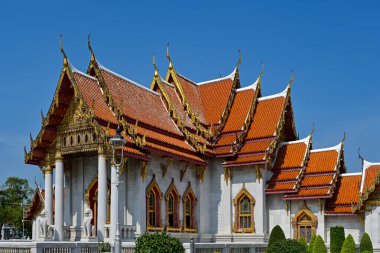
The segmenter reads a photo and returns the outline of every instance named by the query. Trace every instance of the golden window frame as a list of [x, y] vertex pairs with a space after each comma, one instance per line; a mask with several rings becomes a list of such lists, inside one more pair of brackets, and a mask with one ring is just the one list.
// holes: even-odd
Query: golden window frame
[[292, 225], [294, 233], [294, 239], [300, 239], [300, 231], [301, 231], [300, 227], [305, 226], [310, 226], [311, 228], [311, 236], [316, 234], [316, 230], [318, 222], [318, 220], [317, 216], [312, 213], [307, 207], [305, 203], [304, 205], [295, 215], [292, 220]]
[[[170, 185], [165, 194], [165, 201], [166, 219], [166, 223], [165, 221], [166, 226], [166, 230], [169, 232], [180, 232], [181, 230], [181, 224], [179, 215], [180, 209], [179, 211], [180, 206], [180, 202], [181, 196], [180, 196], [176, 187], [174, 183], [174, 179], [172, 179], [172, 181]], [[177, 226], [170, 226], [169, 221], [169, 214], [170, 216], [169, 207], [169, 201], [171, 194], [173, 197], [173, 216], [174, 223], [177, 223]]]
[[[234, 222], [233, 231], [235, 233], [255, 233], [254, 211], [255, 202], [255, 198], [251, 195], [247, 189], [246, 188], [244, 183], [242, 188], [236, 196], [233, 201], [233, 202], [235, 209], [235, 218]], [[251, 226], [247, 228], [240, 228], [240, 218], [243, 217], [241, 213], [240, 212], [240, 206], [241, 202], [246, 196], [250, 202], [251, 208], [250, 212], [251, 211], [249, 215], [244, 214], [244, 218], [245, 217], [250, 217], [250, 222]]]
[[[156, 179], [155, 175], [153, 173], [153, 177], [151, 182], [148, 186], [146, 190], [146, 223], [147, 231], [158, 231], [162, 232], [163, 230], [161, 215], [161, 209], [162, 193]], [[155, 207], [154, 205], [155, 211], [155, 216], [156, 224], [152, 225], [150, 224], [149, 219], [149, 212], [150, 214], [149, 207], [149, 197], [152, 190], [155, 196]]]
[[[183, 195], [182, 199], [183, 207], [183, 231], [187, 233], [197, 233], [197, 229], [196, 212], [197, 199], [192, 189], [191, 183], [190, 180], [187, 189]], [[186, 202], [189, 197], [189, 200], [194, 202], [195, 203], [190, 203], [190, 222], [194, 225], [189, 227], [188, 227], [186, 223], [186, 215], [187, 217], [186, 210]]]

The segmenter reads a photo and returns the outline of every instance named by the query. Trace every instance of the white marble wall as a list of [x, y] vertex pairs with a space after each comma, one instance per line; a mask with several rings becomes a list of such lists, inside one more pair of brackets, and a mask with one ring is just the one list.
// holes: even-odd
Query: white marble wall
[[369, 207], [371, 211], [365, 213], [365, 231], [370, 235], [372, 242], [374, 246], [380, 247], [380, 206], [369, 206]]
[[[349, 233], [350, 234], [352, 235], [354, 239], [356, 244], [359, 244], [360, 242], [361, 237], [364, 232], [364, 227], [359, 217], [359, 216], [354, 215], [356, 216], [327, 216], [325, 217], [326, 227], [326, 237], [325, 239], [328, 244], [330, 244], [330, 228], [334, 226], [343, 226], [345, 229], [345, 235], [346, 237]], [[367, 233], [369, 233], [368, 230]]]
[[289, 206], [289, 212], [286, 211], [286, 202], [282, 199], [283, 195], [284, 194], [277, 194], [275, 195], [267, 195], [267, 206], [269, 217], [269, 233], [273, 228], [274, 226], [279, 225], [280, 225], [284, 232], [284, 233], [287, 238], [293, 238], [292, 235], [293, 234], [292, 230], [291, 221], [292, 217], [290, 209], [290, 203]]

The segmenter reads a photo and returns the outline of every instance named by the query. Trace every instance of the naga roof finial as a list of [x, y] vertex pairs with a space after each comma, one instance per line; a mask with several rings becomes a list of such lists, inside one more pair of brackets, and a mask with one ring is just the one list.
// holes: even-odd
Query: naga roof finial
[[292, 85], [294, 82], [294, 71], [295, 70], [291, 69], [291, 76], [289, 84]]
[[358, 152], [358, 156], [360, 160], [361, 158], [362, 164], [363, 167], [364, 163], [365, 160], [361, 154], [360, 151], [361, 148], [359, 146]]
[[241, 51], [242, 50], [238, 49], [239, 56], [236, 68], [238, 68], [242, 62], [242, 56]]
[[312, 127], [312, 129], [310, 133], [310, 136], [312, 136], [315, 130], [315, 125], [313, 122]]
[[67, 56], [63, 48], [62, 41], [62, 32], [60, 35], [60, 50], [64, 57], [64, 65], [67, 65], [68, 63]]
[[158, 77], [158, 71], [156, 63], [155, 54], [153, 54], [152, 63], [155, 70], [154, 75], [156, 77]]
[[166, 57], [168, 58], [169, 62], [169, 68], [172, 69], [173, 67], [172, 61], [170, 56], [169, 47], [169, 43], [168, 41], [166, 48]]
[[94, 59], [95, 59], [95, 55], [92, 48], [91, 43], [91, 33], [89, 33], [88, 36], [88, 49], [90, 50], [91, 54], [91, 58]]
[[261, 69], [260, 76], [261, 78], [264, 74], [265, 66], [263, 62], [261, 62]]

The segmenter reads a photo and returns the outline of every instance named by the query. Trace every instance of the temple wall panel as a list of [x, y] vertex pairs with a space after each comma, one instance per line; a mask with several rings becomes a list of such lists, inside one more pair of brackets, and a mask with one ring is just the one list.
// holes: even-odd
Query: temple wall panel
[[349, 215], [351, 216], [327, 216], [325, 217], [326, 227], [326, 237], [325, 239], [328, 244], [330, 244], [330, 228], [334, 226], [343, 226], [345, 229], [345, 235], [351, 234], [352, 235], [354, 239], [356, 244], [360, 244], [360, 239], [362, 235], [364, 232], [364, 227], [361, 221], [360, 220], [359, 216], [353, 216]]
[[369, 235], [374, 245], [376, 245], [380, 248], [380, 206], [368, 206], [369, 212], [368, 210], [365, 214], [365, 230]]
[[[325, 224], [325, 217], [322, 209], [321, 213], [321, 204], [319, 200], [320, 199], [310, 199], [308, 200], [294, 200], [290, 201], [289, 207], [290, 209], [291, 217], [292, 221], [293, 219], [299, 211], [305, 209], [305, 205], [306, 205], [306, 209], [310, 210], [312, 214], [316, 216], [317, 219], [316, 234], [322, 236], [322, 238], [326, 239]], [[291, 238], [295, 238], [295, 232], [292, 226], [291, 233]], [[324, 204], [322, 204], [322, 208], [323, 208]]]
[[290, 212], [287, 212], [286, 207], [286, 202], [282, 199], [283, 195], [281, 194], [278, 194], [274, 195], [267, 195], [267, 208], [269, 216], [269, 231], [271, 231], [275, 225], [280, 225], [283, 230], [285, 234], [286, 238], [292, 238], [292, 234], [291, 217]]

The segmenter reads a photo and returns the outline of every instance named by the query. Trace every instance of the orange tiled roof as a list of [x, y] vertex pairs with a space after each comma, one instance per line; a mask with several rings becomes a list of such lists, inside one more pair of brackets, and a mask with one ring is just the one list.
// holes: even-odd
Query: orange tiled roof
[[264, 156], [265, 158], [265, 153], [257, 153], [255, 154], [248, 155], [242, 156], [238, 156], [237, 159], [236, 159], [232, 161], [228, 161], [224, 163], [224, 167], [232, 167], [248, 165], [255, 163], [265, 163]]
[[273, 167], [273, 169], [284, 168], [294, 168], [301, 167], [303, 164], [307, 150], [308, 146], [308, 143], [302, 142], [297, 142], [295, 143], [290, 143], [286, 145], [281, 145], [278, 150], [277, 153], [275, 163]]
[[182, 135], [170, 117], [160, 95], [157, 93], [139, 85], [130, 80], [119, 75], [109, 70], [104, 67], [100, 67], [101, 73], [111, 95], [122, 111], [122, 114], [128, 117], [138, 121], [178, 135]]
[[345, 214], [352, 214], [353, 210], [351, 205], [359, 203], [359, 196], [360, 186], [362, 178], [361, 174], [356, 173], [354, 174], [341, 174], [338, 178], [336, 185], [336, 189], [331, 199], [326, 202], [325, 213], [330, 215]]
[[375, 189], [372, 188], [377, 184], [379, 183], [380, 171], [380, 164], [376, 163], [370, 163], [366, 161], [365, 160], [363, 165], [364, 167], [364, 172], [363, 179], [361, 187], [361, 193], [371, 192]]
[[241, 129], [245, 121], [248, 114], [254, 98], [254, 93], [256, 92], [252, 89], [244, 89], [246, 90], [237, 91], [232, 105], [231, 110], [224, 127], [222, 132], [230, 132], [242, 130]]
[[[310, 142], [310, 136], [301, 140], [289, 142], [281, 143], [277, 150], [276, 159], [272, 171], [274, 172], [268, 182], [266, 193], [270, 194], [290, 192], [294, 192], [297, 188], [298, 183], [300, 179], [301, 174], [304, 170], [303, 164], [304, 165]], [[276, 186], [284, 183], [285, 182], [292, 186], [285, 189], [285, 188], [278, 187]]]
[[267, 193], [272, 192], [287, 192], [294, 191], [295, 183], [293, 182], [281, 182], [279, 183], [269, 183], [266, 190]]
[[301, 182], [300, 183], [299, 191], [294, 194], [289, 194], [284, 197], [284, 199], [297, 199], [304, 198], [302, 199], [313, 198], [330, 198], [332, 195], [336, 180], [339, 173], [339, 163], [341, 148], [341, 144], [330, 148], [325, 149], [313, 150], [310, 151], [309, 159]]
[[82, 95], [86, 103], [94, 112], [96, 117], [111, 123], [117, 124], [117, 120], [114, 114], [110, 110], [103, 97], [98, 81], [94, 78], [78, 71], [74, 70], [73, 72], [73, 76], [80, 92]]

